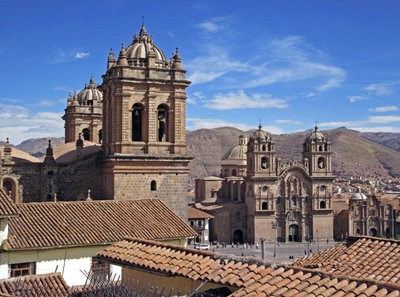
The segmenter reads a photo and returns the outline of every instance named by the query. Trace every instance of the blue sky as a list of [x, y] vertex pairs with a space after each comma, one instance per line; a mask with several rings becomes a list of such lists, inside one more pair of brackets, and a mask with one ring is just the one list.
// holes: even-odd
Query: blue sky
[[332, 129], [343, 126], [364, 132], [400, 132], [400, 16], [400, 1], [337, 0], [235, 1], [231, 0], [205, 1], [136, 1], [132, 0], [94, 1], [31, 1], [7, 0], [0, 3], [0, 141], [10, 137], [10, 143], [17, 144], [29, 138], [64, 136], [64, 123], [62, 119], [69, 92], [81, 91], [92, 75], [96, 83], [101, 84], [101, 75], [105, 73], [107, 58], [111, 47], [117, 55], [123, 41], [126, 47], [132, 42], [133, 33], [139, 33], [143, 17], [147, 32], [152, 35], [155, 43], [169, 58], [178, 46], [187, 77], [192, 83], [187, 90], [187, 126], [189, 130], [229, 126], [244, 130], [256, 128], [261, 122], [265, 130], [275, 134], [281, 134], [307, 130], [314, 127], [317, 120], [320, 129]]

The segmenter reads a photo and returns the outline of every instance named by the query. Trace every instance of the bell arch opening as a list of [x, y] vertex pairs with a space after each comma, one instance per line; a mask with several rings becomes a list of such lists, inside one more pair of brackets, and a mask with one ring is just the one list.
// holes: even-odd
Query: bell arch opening
[[133, 105], [132, 110], [132, 141], [142, 141], [142, 135], [143, 115], [143, 106], [137, 103]]

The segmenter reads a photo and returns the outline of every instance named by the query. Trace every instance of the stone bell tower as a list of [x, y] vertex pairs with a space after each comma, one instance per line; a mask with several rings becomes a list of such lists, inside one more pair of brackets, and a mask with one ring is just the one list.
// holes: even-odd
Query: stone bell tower
[[258, 130], [249, 138], [247, 153], [247, 168], [246, 185], [247, 187], [245, 200], [248, 213], [248, 231], [247, 238], [254, 242], [269, 233], [271, 229], [271, 222], [275, 220], [276, 204], [274, 195], [276, 184], [278, 180], [277, 170], [278, 162], [276, 155], [275, 143], [272, 139], [271, 134], [263, 130], [260, 123]]
[[93, 78], [90, 78], [89, 84], [85, 84], [85, 88], [78, 93], [75, 92], [73, 96], [70, 94], [67, 101], [67, 106], [65, 109], [65, 114], [61, 117], [65, 122], [65, 143], [74, 142], [78, 139], [79, 134], [81, 134], [85, 140], [97, 143], [101, 143], [102, 139], [102, 94], [98, 89], [98, 87], [95, 83]]
[[111, 50], [107, 63], [107, 70], [103, 77], [101, 89], [103, 93], [103, 148], [105, 155], [103, 170], [105, 185], [105, 192], [108, 199], [118, 199], [122, 200], [131, 199], [158, 198], [162, 200], [185, 220], [187, 216], [187, 203], [186, 198], [189, 168], [188, 164], [192, 158], [186, 155], [186, 89], [190, 83], [185, 77], [186, 72], [182, 67], [178, 48], [169, 62], [162, 51], [155, 45], [151, 36], [147, 34], [143, 24], [139, 35], [135, 35], [131, 44], [125, 48], [123, 43], [117, 60]]
[[319, 131], [316, 125], [314, 131], [308, 136], [306, 138], [303, 144], [303, 150], [302, 154], [303, 160], [303, 164], [310, 177], [311, 183], [311, 204], [312, 230], [308, 233], [313, 234], [313, 239], [322, 238], [333, 238], [331, 223], [333, 220], [332, 199], [333, 193], [333, 181], [335, 177], [332, 174], [332, 156], [331, 143], [328, 138]]

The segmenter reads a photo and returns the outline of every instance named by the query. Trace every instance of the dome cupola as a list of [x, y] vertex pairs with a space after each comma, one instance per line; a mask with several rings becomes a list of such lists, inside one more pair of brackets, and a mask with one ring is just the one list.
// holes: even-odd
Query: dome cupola
[[131, 46], [130, 44], [125, 50], [126, 54], [126, 58], [130, 66], [145, 66], [149, 64], [148, 58], [155, 56], [155, 64], [157, 68], [166, 68], [170, 65], [163, 52], [155, 45], [153, 40], [151, 36], [147, 32], [143, 24], [138, 37], [135, 33]]
[[260, 123], [259, 128], [251, 137], [250, 140], [252, 142], [256, 141], [259, 142], [267, 142], [271, 140], [271, 135], [270, 133], [263, 130], [262, 131], [262, 126]]
[[80, 106], [81, 105], [88, 105], [92, 106], [96, 104], [101, 104], [103, 100], [103, 96], [101, 92], [98, 89], [95, 83], [93, 78], [91, 78], [89, 84], [90, 85], [85, 84], [85, 88], [77, 94], [77, 100]]

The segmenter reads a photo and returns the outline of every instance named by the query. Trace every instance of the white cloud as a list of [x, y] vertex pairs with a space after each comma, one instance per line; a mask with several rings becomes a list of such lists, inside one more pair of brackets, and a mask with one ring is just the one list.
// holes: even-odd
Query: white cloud
[[223, 31], [225, 32], [227, 29], [230, 18], [231, 19], [230, 15], [225, 17], [216, 17], [209, 19], [206, 20], [198, 24], [198, 27], [203, 30], [203, 34], [208, 34], [206, 35], [217, 33]]
[[185, 67], [189, 72], [188, 80], [192, 82], [192, 84], [200, 84], [209, 82], [221, 77], [226, 74], [246, 71], [246, 65], [239, 61], [235, 61], [230, 59], [227, 54], [220, 50], [215, 48], [210, 48], [210, 56], [202, 56], [195, 59], [186, 63], [185, 62]]
[[326, 57], [322, 52], [308, 44], [301, 37], [295, 36], [282, 39], [277, 39], [270, 42], [265, 50], [269, 53], [269, 57], [264, 62], [258, 72], [260, 76], [251, 82], [252, 86], [266, 85], [278, 82], [286, 82], [312, 79], [315, 80], [316, 89], [320, 91], [326, 90], [330, 88], [339, 86], [341, 82], [345, 80], [346, 76], [345, 71], [337, 67], [325, 63]]
[[363, 96], [362, 96], [348, 96], [348, 100], [349, 99], [351, 103], [353, 103], [357, 101], [363, 100], [367, 100], [371, 98]]
[[[339, 86], [341, 82], [345, 80], [346, 74], [344, 70], [325, 62], [326, 57], [321, 52], [305, 43], [301, 37], [290, 37], [283, 39], [270, 41], [267, 47], [263, 49], [262, 53], [257, 53], [247, 52], [247, 55], [240, 55], [240, 57], [244, 57], [248, 60], [244, 61], [230, 57], [237, 47], [231, 43], [224, 44], [212, 38], [210, 42], [205, 41], [202, 45], [206, 54], [184, 64], [190, 74], [188, 78], [194, 84], [210, 82], [218, 79], [226, 84], [220, 84], [221, 88], [233, 87], [246, 88], [250, 88], [284, 82], [289, 82], [307, 80], [311, 80], [316, 90], [322, 91]], [[307, 93], [311, 96], [316, 95], [313, 93]]]
[[383, 112], [396, 111], [400, 109], [396, 106], [381, 106], [383, 107], [379, 107], [368, 109], [368, 111], [373, 112]]
[[313, 92], [312, 92], [305, 94], [301, 94], [302, 96], [302, 98], [307, 98], [314, 97], [316, 94]]
[[79, 59], [88, 57], [90, 55], [89, 53], [81, 52], [77, 52], [75, 56], [75, 58]]
[[369, 122], [372, 123], [377, 123], [381, 124], [385, 123], [400, 122], [400, 116], [372, 116], [370, 117], [369, 118]]
[[199, 24], [199, 27], [206, 31], [213, 32], [217, 32], [221, 29], [220, 28], [217, 23], [214, 22], [210, 20], [208, 20]]
[[217, 110], [245, 109], [252, 108], [279, 108], [279, 109], [288, 107], [285, 100], [281, 99], [275, 98], [268, 94], [253, 94], [250, 98], [243, 90], [239, 90], [236, 94], [232, 92], [227, 94], [216, 94], [213, 99], [203, 101], [205, 102], [204, 107], [207, 108]]
[[339, 121], [337, 122], [332, 122], [318, 123], [319, 128], [320, 127], [333, 128], [341, 127], [345, 127], [349, 128], [355, 125], [362, 125], [366, 124], [366, 121], [343, 121], [339, 122]]
[[53, 100], [42, 100], [38, 102], [34, 105], [37, 106], [53, 106], [58, 102], [56, 102]]
[[194, 92], [190, 97], [189, 94], [186, 100], [187, 103], [195, 105], [197, 103], [197, 99], [203, 99], [206, 97], [202, 95], [202, 92]]
[[287, 120], [275, 120], [273, 121], [279, 124], [286, 124], [301, 125], [302, 123], [301, 121]]
[[42, 112], [35, 114], [30, 114], [30, 110], [22, 106], [8, 105], [0, 104], [0, 140], [10, 139], [10, 143], [14, 144], [18, 144], [25, 140], [32, 138], [51, 137], [60, 137], [64, 136], [64, 123], [61, 119], [62, 114], [53, 112]]
[[400, 133], [400, 127], [386, 126], [377, 126], [375, 127], [353, 127], [352, 129], [362, 132], [377, 132], [394, 133]]
[[[243, 131], [247, 131], [258, 127], [251, 126], [243, 123], [229, 122], [226, 121], [221, 119], [213, 119], [191, 118], [187, 118], [187, 122], [188, 124], [187, 129], [190, 130], [196, 130], [204, 128], [205, 129], [209, 129], [221, 127], [234, 127]], [[275, 134], [282, 134], [283, 130], [279, 127], [275, 126], [263, 126], [263, 130]]]
[[390, 88], [390, 86], [394, 83], [380, 83], [376, 84], [371, 84], [364, 89], [375, 94], [376, 95], [387, 95], [393, 92], [392, 91]]

